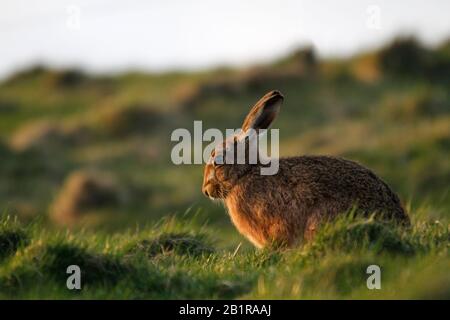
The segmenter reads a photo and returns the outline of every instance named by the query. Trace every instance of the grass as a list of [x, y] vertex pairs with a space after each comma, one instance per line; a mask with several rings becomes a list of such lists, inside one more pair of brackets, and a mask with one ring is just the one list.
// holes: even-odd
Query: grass
[[[289, 299], [403, 298], [450, 298], [450, 278], [447, 271], [449, 263], [449, 226], [441, 221], [414, 220], [412, 227], [399, 227], [387, 222], [381, 222], [371, 218], [366, 219], [345, 217], [323, 227], [313, 242], [296, 249], [282, 250], [257, 250], [249, 247], [239, 250], [224, 247], [214, 237], [214, 228], [209, 225], [195, 225], [196, 216], [189, 214], [181, 216], [173, 216], [146, 227], [113, 234], [82, 230], [49, 232], [38, 222], [23, 225], [7, 217], [1, 220], [0, 246], [7, 249], [0, 266], [0, 297], [6, 299], [16, 298], [147, 299], [212, 299], [235, 298], [258, 299], [262, 298]], [[366, 288], [367, 267], [373, 264], [380, 265], [382, 272], [382, 290], [370, 290]], [[82, 274], [82, 290], [71, 290], [66, 289], [67, 267], [74, 264], [80, 266]]]

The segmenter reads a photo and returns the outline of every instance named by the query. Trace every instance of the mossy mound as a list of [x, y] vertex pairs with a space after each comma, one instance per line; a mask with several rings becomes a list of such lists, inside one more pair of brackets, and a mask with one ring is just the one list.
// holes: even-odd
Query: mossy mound
[[206, 254], [210, 254], [214, 252], [213, 247], [207, 244], [206, 239], [204, 235], [193, 235], [185, 233], [166, 233], [150, 240], [145, 239], [132, 246], [128, 251], [129, 254], [137, 254], [142, 253], [149, 257], [153, 257], [162, 254], [168, 254], [173, 253], [179, 255], [199, 256]]

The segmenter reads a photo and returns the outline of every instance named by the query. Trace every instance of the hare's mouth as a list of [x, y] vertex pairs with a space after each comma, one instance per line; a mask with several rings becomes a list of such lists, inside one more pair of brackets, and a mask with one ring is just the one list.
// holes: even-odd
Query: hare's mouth
[[210, 184], [212, 183], [207, 183], [203, 188], [202, 190], [203, 194], [209, 198], [209, 199], [214, 200], [221, 199], [225, 198], [226, 194], [221, 188], [216, 185]]
[[217, 191], [209, 193], [208, 192], [207, 196], [209, 199], [215, 201], [215, 200], [219, 200], [224, 198], [224, 194], [223, 196], [222, 192], [219, 191], [215, 192]]

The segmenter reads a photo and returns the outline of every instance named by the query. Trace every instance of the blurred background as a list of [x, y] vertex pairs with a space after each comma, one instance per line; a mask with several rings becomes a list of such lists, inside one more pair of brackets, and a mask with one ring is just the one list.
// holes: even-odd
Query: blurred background
[[203, 128], [237, 128], [254, 102], [269, 90], [280, 89], [287, 99], [273, 128], [280, 128], [280, 155], [326, 154], [352, 158], [371, 168], [394, 188], [411, 211], [424, 206], [430, 218], [449, 218], [450, 149], [450, 2], [446, 1], [277, 1], [159, 1], [46, 1], [32, 3], [25, 1], [3, 2], [0, 6], [0, 212], [16, 215], [23, 220], [42, 219], [50, 226], [86, 227], [116, 230], [157, 220], [164, 216], [189, 210], [198, 212], [199, 221], [209, 221], [232, 238], [237, 236], [223, 208], [212, 203], [200, 193], [203, 170], [201, 165], [173, 165], [170, 158], [170, 133], [177, 128], [193, 129], [193, 120], [203, 120]]

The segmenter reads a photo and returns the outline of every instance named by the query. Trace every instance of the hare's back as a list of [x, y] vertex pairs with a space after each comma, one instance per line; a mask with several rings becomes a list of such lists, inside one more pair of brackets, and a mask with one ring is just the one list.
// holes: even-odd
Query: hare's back
[[308, 201], [311, 205], [315, 205], [319, 204], [329, 206], [329, 210], [347, 210], [354, 205], [368, 213], [376, 211], [383, 212], [401, 220], [408, 219], [406, 214], [400, 203], [398, 196], [393, 192], [389, 186], [370, 170], [359, 164], [353, 161], [335, 157], [323, 156], [299, 156], [301, 157], [284, 158], [280, 159], [280, 172], [281, 176], [302, 201]]

